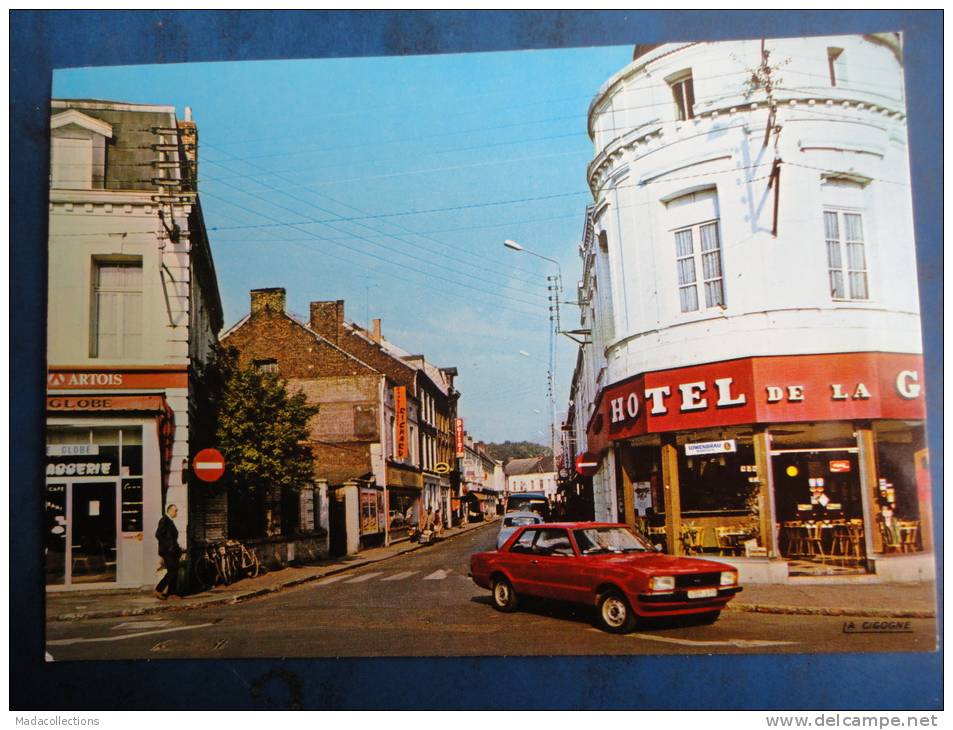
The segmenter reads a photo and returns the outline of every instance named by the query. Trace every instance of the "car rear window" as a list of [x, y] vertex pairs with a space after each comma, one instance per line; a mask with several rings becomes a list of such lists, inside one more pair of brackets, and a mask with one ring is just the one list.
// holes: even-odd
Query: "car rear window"
[[505, 526], [520, 526], [534, 524], [540, 522], [540, 519], [529, 516], [523, 516], [519, 517], [511, 517], [505, 518], [504, 523]]

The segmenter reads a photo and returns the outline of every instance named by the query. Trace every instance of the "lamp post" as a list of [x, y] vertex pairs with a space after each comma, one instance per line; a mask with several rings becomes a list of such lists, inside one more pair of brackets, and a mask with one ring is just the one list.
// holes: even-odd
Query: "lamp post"
[[526, 253], [554, 264], [558, 270], [556, 275], [546, 277], [549, 294], [549, 308], [551, 328], [550, 333], [550, 356], [549, 371], [547, 375], [547, 384], [552, 413], [551, 434], [551, 452], [555, 463], [556, 457], [556, 402], [555, 398], [556, 388], [556, 355], [558, 335], [560, 330], [559, 306], [562, 292], [561, 264], [556, 260], [526, 248], [512, 239], [507, 239], [502, 243], [505, 247], [517, 252]]

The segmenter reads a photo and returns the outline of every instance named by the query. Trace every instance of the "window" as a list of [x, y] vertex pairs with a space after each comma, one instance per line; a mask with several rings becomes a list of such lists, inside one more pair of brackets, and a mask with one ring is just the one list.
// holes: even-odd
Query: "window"
[[256, 371], [262, 373], [278, 373], [278, 365], [276, 359], [263, 359], [259, 360], [255, 360], [253, 364]]
[[846, 79], [846, 74], [845, 61], [842, 48], [828, 47], [827, 52], [831, 87], [836, 87], [839, 80], [842, 84]]
[[699, 307], [698, 282], [698, 270], [702, 274], [705, 308], [724, 307], [725, 303], [721, 250], [718, 222], [714, 221], [675, 231], [676, 254], [680, 308], [681, 312], [697, 311]]
[[692, 73], [689, 71], [679, 75], [669, 82], [672, 91], [676, 109], [677, 120], [686, 120], [694, 117], [693, 107], [695, 102], [694, 95]]
[[538, 532], [537, 530], [526, 529], [522, 534], [510, 548], [510, 552], [519, 553], [528, 553], [532, 551], [532, 544]]
[[862, 218], [861, 214], [835, 210], [824, 210], [824, 220], [831, 296], [835, 299], [865, 300], [869, 298]]
[[546, 555], [561, 555], [570, 556], [574, 555], [566, 530], [541, 530], [534, 546], [534, 552]]
[[142, 264], [141, 259], [118, 261], [93, 260], [93, 277], [91, 357], [123, 359], [139, 358], [141, 354], [142, 328]]

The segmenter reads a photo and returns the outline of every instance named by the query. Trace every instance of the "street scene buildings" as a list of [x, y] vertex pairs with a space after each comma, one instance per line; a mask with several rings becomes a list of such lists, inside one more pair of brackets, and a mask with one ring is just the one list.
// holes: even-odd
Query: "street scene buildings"
[[[896, 34], [850, 37], [636, 46], [632, 63], [607, 81], [590, 105], [589, 126], [595, 153], [587, 172], [593, 196], [579, 250], [584, 269], [577, 293], [590, 342], [581, 348], [572, 383], [572, 444], [599, 466], [591, 478], [596, 519], [643, 524], [676, 554], [715, 550], [738, 557], [748, 580], [778, 581], [799, 573], [867, 572], [886, 580], [921, 580], [933, 577], [932, 534], [924, 427], [924, 381], [907, 155], [901, 45]], [[728, 72], [741, 62], [752, 74], [744, 87]], [[670, 105], [652, 106], [644, 102], [668, 98]]]
[[[233, 656], [512, 654], [502, 638], [540, 654], [736, 650], [790, 652], [884, 650], [884, 644], [849, 642], [828, 619], [865, 606], [872, 616], [912, 616], [922, 623], [890, 640], [889, 651], [934, 649], [935, 537], [926, 431], [925, 383], [908, 158], [902, 39], [895, 33], [855, 36], [635, 45], [630, 62], [584, 89], [590, 105], [572, 134], [586, 134], [589, 159], [569, 170], [586, 190], [545, 220], [559, 228], [543, 254], [500, 234], [491, 255], [458, 249], [440, 273], [428, 270], [449, 233], [501, 226], [484, 209], [566, 195], [541, 188], [510, 201], [485, 201], [463, 183], [466, 203], [361, 191], [345, 204], [322, 192], [330, 182], [295, 182], [284, 168], [315, 144], [308, 135], [274, 168], [261, 167], [272, 151], [240, 157], [229, 134], [199, 153], [199, 130], [190, 108], [66, 98], [52, 101], [44, 556], [52, 657], [97, 657], [96, 628], [67, 618], [117, 619], [174, 605], [216, 617], [172, 627], [190, 635], [157, 644], [134, 633], [121, 651], [208, 657], [227, 645]], [[649, 602], [740, 594], [718, 624], [721, 603], [690, 627], [664, 625], [663, 649], [642, 635], [624, 648], [578, 633], [585, 609], [633, 610], [619, 587], [575, 573], [575, 609], [535, 609], [506, 625], [514, 596], [529, 585], [488, 574], [489, 598], [470, 579], [470, 554], [505, 549], [499, 530], [528, 528], [541, 595], [558, 599], [558, 563], [602, 553], [638, 552], [671, 567], [679, 557], [711, 559], [705, 585], [668, 574], [651, 583]], [[591, 523], [613, 523], [632, 541], [625, 549], [577, 542]], [[382, 271], [348, 260], [342, 276], [335, 245], [381, 248]], [[460, 222], [415, 231], [402, 223], [422, 210], [460, 217]], [[502, 246], [554, 264], [556, 275], [512, 266]], [[462, 169], [485, 164], [445, 162], [434, 168], [449, 189]], [[550, 344], [546, 360], [522, 348], [526, 331]], [[528, 492], [542, 495], [537, 517], [563, 526], [536, 528]], [[816, 635], [784, 623], [807, 611]], [[219, 206], [215, 225], [205, 223], [200, 197]], [[360, 183], [402, 174], [373, 169]], [[539, 362], [529, 379], [518, 374], [525, 361]], [[526, 523], [507, 523], [518, 502]]]

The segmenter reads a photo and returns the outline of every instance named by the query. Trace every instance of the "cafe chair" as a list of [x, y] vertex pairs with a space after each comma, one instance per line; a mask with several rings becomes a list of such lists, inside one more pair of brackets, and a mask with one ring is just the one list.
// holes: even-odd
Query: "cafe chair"
[[716, 542], [720, 555], [735, 555], [739, 553], [741, 548], [734, 539], [738, 534], [735, 528], [725, 526], [721, 527], [715, 527]]
[[832, 528], [832, 542], [830, 550], [830, 555], [832, 559], [838, 559], [846, 562], [849, 556], [851, 548], [850, 539], [849, 528], [846, 523], [835, 523]]
[[917, 545], [917, 540], [919, 531], [920, 521], [917, 520], [913, 521], [899, 521], [900, 547], [902, 552], [915, 552], [918, 550]]
[[701, 553], [703, 548], [705, 529], [704, 527], [688, 526], [683, 525], [681, 531], [681, 538], [685, 554], [688, 555], [695, 555]]
[[808, 560], [820, 557], [821, 562], [827, 561], [827, 556], [824, 550], [822, 537], [823, 535], [821, 523], [808, 523], [804, 526]]
[[807, 555], [807, 536], [802, 522], [796, 521], [790, 521], [783, 523], [786, 532], [787, 540], [787, 551], [785, 554], [789, 556], [803, 556]]
[[901, 540], [899, 527], [893, 529], [885, 524], [882, 520], [880, 524], [885, 553], [892, 552], [901, 552]]

